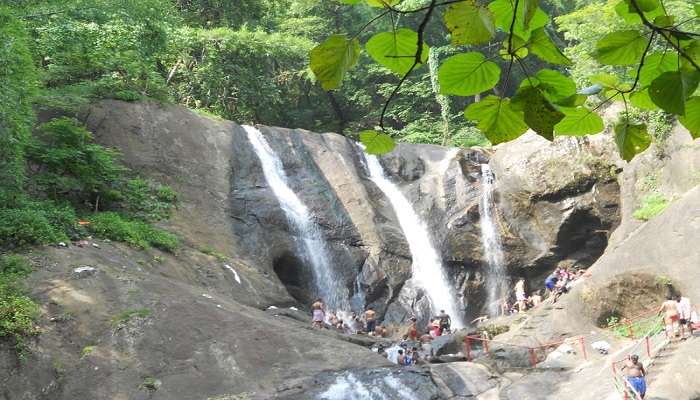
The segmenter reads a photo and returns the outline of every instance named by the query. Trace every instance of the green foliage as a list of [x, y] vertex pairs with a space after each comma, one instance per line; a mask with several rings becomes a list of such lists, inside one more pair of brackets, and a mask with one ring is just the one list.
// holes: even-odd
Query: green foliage
[[40, 312], [39, 307], [26, 294], [20, 279], [32, 270], [25, 259], [17, 256], [5, 256], [0, 259], [0, 338], [8, 338], [12, 341], [20, 359], [23, 360], [28, 352], [27, 339], [38, 333], [35, 322]]
[[27, 148], [27, 158], [41, 167], [35, 178], [38, 189], [48, 194], [55, 200], [62, 198], [72, 198], [79, 204], [87, 203], [96, 205], [100, 198], [108, 199], [112, 196], [122, 176], [128, 170], [118, 162], [119, 153], [94, 143], [92, 134], [76, 120], [68, 118], [59, 118], [39, 126], [40, 134], [35, 137]]
[[111, 321], [113, 326], [116, 326], [126, 324], [136, 317], [141, 318], [146, 318], [152, 314], [152, 310], [145, 308], [138, 309], [129, 309], [121, 312], [114, 316]]
[[645, 221], [647, 221], [662, 213], [666, 209], [669, 204], [669, 200], [666, 197], [659, 193], [650, 193], [643, 198], [641, 206], [633, 214], [634, 218]]
[[174, 235], [163, 230], [155, 227], [148, 223], [141, 221], [128, 219], [115, 212], [103, 212], [94, 215], [89, 218], [90, 223], [89, 227], [92, 232], [99, 237], [107, 239], [125, 242], [133, 246], [140, 248], [148, 248], [152, 246], [168, 252], [175, 252], [180, 245], [179, 239]]
[[562, 108], [560, 109], [565, 115], [563, 119], [554, 126], [555, 133], [558, 135], [564, 135], [579, 136], [598, 133], [604, 129], [604, 123], [601, 117], [596, 113], [591, 111], [584, 107], [578, 107], [576, 108]]
[[628, 338], [635, 339], [642, 338], [647, 335], [654, 335], [663, 331], [663, 324], [661, 319], [657, 315], [633, 321], [621, 320], [618, 317], [612, 316], [607, 319], [607, 325], [609, 330], [616, 336], [620, 338]]
[[4, 256], [0, 256], [0, 276], [15, 276], [20, 277], [29, 275], [32, 271], [32, 267], [28, 260], [24, 257], [19, 255], [6, 255]]
[[87, 346], [82, 349], [81, 352], [81, 357], [79, 358], [83, 359], [90, 356], [95, 350], [96, 348], [96, 346], [92, 345], [91, 346]]
[[73, 208], [65, 204], [59, 205], [51, 201], [41, 201], [29, 200], [25, 195], [9, 196], [0, 192], [0, 209], [0, 247], [18, 247], [26, 245], [36, 245], [68, 241], [70, 237], [78, 234], [80, 230], [77, 224], [77, 218]]
[[465, 112], [466, 118], [479, 122], [477, 127], [483, 132], [492, 144], [497, 144], [511, 140], [518, 137], [527, 131], [528, 127], [523, 121], [523, 111], [513, 108], [508, 98], [502, 99], [495, 96], [489, 96], [481, 101], [470, 105]]
[[202, 245], [199, 249], [202, 253], [213, 256], [214, 257], [219, 261], [221, 262], [226, 261], [227, 257], [222, 253], [218, 251], [212, 247], [207, 245]]
[[454, 45], [464, 45], [468, 44], [475, 45], [486, 43], [490, 41], [495, 35], [495, 28], [492, 14], [488, 8], [476, 3], [475, 1], [470, 0], [464, 2], [452, 4], [445, 13], [444, 18], [447, 29], [451, 34], [451, 40]]
[[23, 25], [10, 14], [10, 10], [0, 5], [0, 35], [2, 42], [0, 50], [0, 189], [19, 191], [24, 182], [24, 171], [23, 148], [30, 135], [31, 128], [35, 120], [31, 101], [36, 89], [36, 72], [28, 46], [28, 38]]
[[463, 96], [469, 96], [478, 94], [494, 87], [498, 82], [500, 78], [500, 68], [494, 62], [486, 61], [484, 55], [478, 52], [467, 52], [469, 53], [460, 54], [447, 58], [440, 68], [438, 74], [442, 93]]
[[651, 142], [651, 138], [648, 133], [646, 125], [642, 124], [635, 124], [630, 122], [629, 118], [626, 118], [615, 125], [615, 138], [618, 149], [623, 159], [629, 161], [637, 154], [648, 148]]
[[686, 103], [686, 115], [680, 117], [679, 122], [689, 130], [693, 138], [696, 139], [700, 136], [700, 96], [693, 96], [688, 99]]
[[173, 206], [177, 199], [177, 195], [171, 187], [162, 185], [155, 186], [150, 182], [140, 178], [128, 180], [120, 186], [117, 196], [121, 204], [121, 210], [125, 213], [134, 218], [147, 221], [156, 221], [166, 219], [170, 216]]
[[350, 39], [343, 35], [332, 35], [325, 42], [312, 49], [310, 53], [310, 67], [325, 90], [329, 90], [339, 87], [347, 71], [355, 65], [359, 57], [360, 51], [359, 42], [355, 39]]
[[366, 131], [360, 132], [359, 138], [361, 143], [365, 146], [365, 151], [370, 154], [383, 154], [389, 152], [394, 148], [395, 144], [391, 137], [386, 134], [375, 131], [370, 130]]
[[416, 32], [409, 29], [399, 29], [395, 31], [378, 33], [368, 40], [366, 47], [368, 54], [377, 62], [400, 76], [404, 75], [427, 61], [429, 53], [429, 49], [427, 45], [423, 44], [421, 50], [420, 63], [414, 67], [415, 59], [415, 55], [418, 50], [418, 36]]

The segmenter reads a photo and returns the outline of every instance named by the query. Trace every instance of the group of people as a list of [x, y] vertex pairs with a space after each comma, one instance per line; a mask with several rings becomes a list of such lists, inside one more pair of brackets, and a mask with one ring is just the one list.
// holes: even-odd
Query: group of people
[[323, 301], [321, 298], [315, 300], [311, 307], [312, 313], [312, 325], [319, 329], [329, 328], [345, 334], [366, 334], [381, 337], [389, 337], [389, 330], [384, 326], [377, 323], [377, 315], [373, 307], [368, 307], [361, 318], [356, 312], [326, 311]]
[[535, 307], [544, 302], [545, 297], [555, 303], [561, 295], [569, 291], [572, 287], [580, 282], [588, 273], [583, 268], [576, 271], [561, 267], [563, 268], [558, 268], [545, 278], [545, 284], [546, 292], [543, 297], [542, 290], [532, 291], [529, 297], [526, 291], [524, 278], [518, 279], [513, 289], [515, 296], [515, 301], [511, 303], [508, 297], [501, 299], [501, 315], [507, 315], [513, 313], [519, 313]]
[[679, 294], [674, 295], [670, 293], [666, 297], [666, 301], [663, 302], [658, 311], [658, 314], [664, 314], [664, 323], [666, 332], [669, 337], [674, 337], [682, 336], [684, 339], [686, 331], [691, 336], [693, 336], [694, 324], [699, 323], [697, 314], [693, 309], [692, 305], [689, 299]]

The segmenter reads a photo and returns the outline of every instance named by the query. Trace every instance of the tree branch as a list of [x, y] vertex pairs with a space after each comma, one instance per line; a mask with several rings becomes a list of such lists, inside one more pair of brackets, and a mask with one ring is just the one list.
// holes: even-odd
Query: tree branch
[[426, 14], [421, 22], [417, 31], [417, 47], [413, 64], [401, 79], [397, 86], [394, 89], [385, 103], [380, 116], [379, 126], [383, 130], [385, 129], [384, 124], [384, 119], [389, 105], [398, 92], [402, 85], [415, 68], [422, 63], [423, 48], [424, 42], [424, 33], [428, 23], [436, 6], [436, 0], [431, 0], [431, 3]]
[[[682, 57], [686, 59], [694, 68], [700, 71], [700, 66], [689, 56], [683, 50], [678, 44], [674, 43], [669, 34], [667, 29], [659, 27], [652, 23], [648, 20], [639, 6], [636, 0], [629, 0], [635, 11], [640, 17], [643, 24], [653, 31], [657, 33], [663, 37], [678, 53]], [[672, 33], [676, 31], [671, 30]]]

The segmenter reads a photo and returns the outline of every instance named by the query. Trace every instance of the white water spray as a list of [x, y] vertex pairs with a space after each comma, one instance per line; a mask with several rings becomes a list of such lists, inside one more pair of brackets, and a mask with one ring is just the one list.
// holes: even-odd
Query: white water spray
[[428, 229], [416, 213], [411, 204], [395, 184], [390, 181], [386, 176], [383, 169], [376, 156], [366, 155], [367, 164], [371, 179], [388, 198], [396, 214], [409, 246], [413, 258], [412, 269], [412, 279], [416, 285], [424, 290], [431, 303], [432, 311], [436, 313], [440, 310], [445, 310], [452, 318], [452, 326], [457, 329], [463, 327], [462, 313], [457, 306], [459, 303], [445, 274], [440, 256], [432, 243]]
[[328, 310], [350, 310], [347, 289], [330, 265], [330, 257], [319, 227], [313, 220], [309, 210], [289, 186], [282, 162], [272, 149], [260, 131], [252, 126], [243, 126], [252, 145], [261, 163], [266, 180], [279, 202], [294, 232], [300, 239], [300, 248], [311, 266], [315, 285], [317, 289], [319, 297], [323, 298]]
[[500, 232], [496, 225], [496, 210], [493, 195], [493, 190], [494, 176], [489, 164], [481, 164], [482, 176], [482, 192], [479, 206], [480, 218], [481, 238], [487, 265], [486, 266], [486, 285], [488, 293], [487, 302], [487, 308], [490, 315], [494, 316], [498, 315], [503, 298], [507, 296], [509, 288], [509, 283], [504, 258], [501, 240]]

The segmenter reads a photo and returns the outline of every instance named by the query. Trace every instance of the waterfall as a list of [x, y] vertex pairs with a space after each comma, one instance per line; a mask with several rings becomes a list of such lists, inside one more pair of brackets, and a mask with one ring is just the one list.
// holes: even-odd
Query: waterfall
[[506, 272], [504, 256], [501, 241], [500, 231], [496, 225], [496, 209], [493, 197], [493, 190], [494, 176], [489, 164], [481, 164], [482, 176], [482, 192], [479, 206], [481, 234], [482, 243], [486, 260], [486, 276], [485, 276], [487, 291], [487, 308], [490, 315], [495, 316], [499, 314], [500, 306], [504, 297], [508, 295], [509, 285], [508, 277]]
[[424, 290], [431, 303], [432, 311], [436, 313], [443, 308], [451, 317], [455, 328], [463, 327], [462, 313], [457, 306], [459, 303], [445, 274], [440, 256], [432, 243], [428, 229], [416, 213], [411, 204], [395, 184], [387, 178], [377, 157], [372, 155], [366, 155], [366, 161], [371, 179], [388, 198], [396, 214], [409, 246], [412, 256], [412, 280], [416, 285]]
[[260, 160], [266, 181], [278, 200], [297, 239], [300, 249], [306, 260], [311, 266], [315, 286], [317, 290], [317, 295], [323, 299], [329, 310], [349, 310], [348, 290], [343, 284], [342, 280], [335, 272], [331, 266], [327, 247], [318, 225], [313, 219], [309, 210], [289, 186], [282, 162], [272, 149], [260, 131], [252, 126], [243, 126], [256, 154]]

